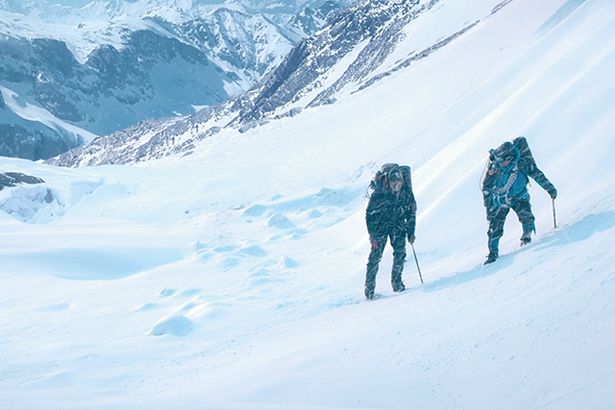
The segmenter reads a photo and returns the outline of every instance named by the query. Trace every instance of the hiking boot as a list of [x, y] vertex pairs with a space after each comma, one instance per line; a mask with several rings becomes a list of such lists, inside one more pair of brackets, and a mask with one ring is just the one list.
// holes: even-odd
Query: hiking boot
[[489, 264], [495, 261], [498, 257], [498, 252], [496, 251], [490, 251], [489, 256], [488, 254], [486, 261], [484, 262], [484, 266], [485, 265]]
[[528, 244], [531, 243], [531, 237], [533, 232], [534, 234], [535, 230], [535, 226], [533, 222], [529, 223], [527, 223], [523, 224], [523, 233], [520, 239], [521, 242], [520, 245], [523, 246]]
[[393, 284], [393, 291], [396, 292], [403, 292], [405, 289], [405, 287], [403, 283], [395, 283], [397, 284]]
[[374, 295], [374, 289], [365, 287], [365, 297], [369, 300], [373, 299]]

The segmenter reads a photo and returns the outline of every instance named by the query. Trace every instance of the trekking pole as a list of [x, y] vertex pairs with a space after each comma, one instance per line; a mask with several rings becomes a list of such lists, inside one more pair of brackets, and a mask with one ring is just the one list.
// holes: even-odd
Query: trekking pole
[[416, 254], [413, 243], [411, 245], [414, 257], [417, 267], [420, 279], [422, 284], [424, 284], [422, 277], [420, 268]]
[[557, 228], [556, 219], [555, 201], [555, 199], [552, 199], [552, 205], [553, 217], [553, 221], [554, 229]]

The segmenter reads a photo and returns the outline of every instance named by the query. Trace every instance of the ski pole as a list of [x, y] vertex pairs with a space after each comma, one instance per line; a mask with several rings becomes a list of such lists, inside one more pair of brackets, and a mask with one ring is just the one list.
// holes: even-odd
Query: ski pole
[[553, 221], [554, 229], [557, 228], [556, 219], [555, 201], [555, 199], [552, 199], [552, 205], [553, 217]]
[[422, 284], [424, 284], [422, 277], [420, 268], [416, 254], [413, 243], [411, 245], [414, 257], [417, 267], [420, 279]]

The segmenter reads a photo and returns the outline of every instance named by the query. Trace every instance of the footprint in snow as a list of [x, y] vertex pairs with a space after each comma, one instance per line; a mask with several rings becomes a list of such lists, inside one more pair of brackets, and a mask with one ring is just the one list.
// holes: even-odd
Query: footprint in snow
[[159, 294], [160, 297], [169, 297], [173, 296], [176, 292], [176, 290], [171, 288], [166, 288], [162, 290], [161, 290]]
[[239, 247], [236, 245], [223, 245], [214, 248], [213, 251], [217, 253], [227, 253], [237, 249]]
[[313, 210], [312, 210], [307, 213], [307, 217], [310, 219], [315, 219], [319, 218], [323, 216], [323, 212], [319, 210], [315, 209]]
[[240, 264], [241, 261], [238, 258], [234, 257], [228, 257], [221, 260], [220, 267], [223, 271], [229, 270], [235, 267]]
[[281, 268], [295, 268], [299, 266], [299, 263], [294, 259], [290, 257], [286, 256], [283, 256], [279, 258], [277, 265]]
[[178, 294], [178, 296], [183, 297], [191, 297], [199, 295], [203, 292], [203, 289], [197, 288], [191, 288], [193, 289], [189, 289], [185, 290]]
[[266, 206], [257, 204], [258, 205], [254, 205], [247, 209], [243, 212], [243, 215], [251, 217], [259, 217], [263, 215], [267, 209], [267, 207]]
[[261, 247], [257, 245], [254, 245], [250, 246], [244, 247], [240, 249], [240, 253], [245, 256], [262, 257], [266, 256], [266, 251]]

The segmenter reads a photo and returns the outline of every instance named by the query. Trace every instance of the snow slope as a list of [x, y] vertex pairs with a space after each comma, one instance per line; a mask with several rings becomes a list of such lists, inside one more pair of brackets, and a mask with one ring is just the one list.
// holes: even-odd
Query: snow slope
[[[0, 358], [0, 394], [4, 407], [12, 409], [156, 409], [179, 408], [232, 409], [580, 408], [607, 409], [615, 407], [615, 320], [615, 258], [614, 127], [615, 7], [611, 1], [515, 0], [455, 42], [332, 105], [316, 107], [240, 134], [229, 128], [199, 143], [190, 157], [170, 157], [133, 166], [109, 166], [63, 169], [16, 159], [0, 159], [0, 169], [43, 177], [45, 184], [18, 186], [0, 191]], [[412, 258], [403, 274], [408, 291], [394, 295], [389, 286], [390, 249], [384, 255], [376, 291], [383, 297], [366, 303], [362, 290], [369, 244], [364, 225], [365, 189], [376, 167], [391, 160], [411, 164], [419, 209], [416, 249], [426, 283], [421, 287]], [[519, 250], [520, 227], [513, 214], [508, 219], [498, 262], [483, 268], [487, 231], [479, 184], [488, 149], [517, 135], [526, 135], [541, 168], [558, 188], [557, 229], [552, 228], [551, 200], [535, 183], [530, 187], [538, 234], [533, 244]], [[454, 13], [455, 1], [442, 1], [443, 9]]]
[[28, 104], [27, 102], [19, 103], [20, 96], [11, 90], [7, 88], [0, 86], [0, 92], [7, 106], [18, 116], [26, 120], [39, 122], [55, 130], [70, 134], [77, 138], [81, 138], [86, 144], [99, 136], [88, 131], [68, 123], [56, 117], [44, 108]]

